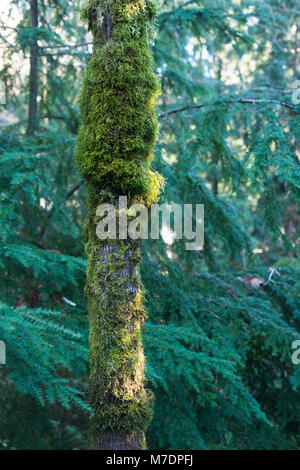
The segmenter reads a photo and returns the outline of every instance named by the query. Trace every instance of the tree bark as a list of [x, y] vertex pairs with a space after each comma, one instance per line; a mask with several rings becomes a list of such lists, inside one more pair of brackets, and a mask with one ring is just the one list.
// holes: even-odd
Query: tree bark
[[[30, 65], [29, 88], [29, 100], [28, 119], [27, 134], [30, 135], [37, 130], [38, 124], [38, 45], [37, 40], [34, 39], [31, 45], [30, 50]], [[30, 0], [31, 24], [31, 28], [38, 28], [38, 0]]]
[[80, 100], [82, 123], [75, 151], [78, 168], [87, 185], [88, 195], [88, 216], [85, 227], [88, 262], [86, 291], [90, 324], [90, 402], [93, 410], [92, 427], [95, 448], [99, 450], [131, 450], [145, 448], [145, 432], [152, 417], [153, 407], [152, 393], [145, 387], [145, 367], [142, 332], [146, 317], [146, 312], [143, 303], [143, 292], [139, 272], [141, 257], [141, 240], [133, 240], [129, 238], [100, 240], [96, 235], [97, 218], [97, 207], [103, 203], [110, 203], [116, 210], [118, 231], [120, 218], [118, 210], [119, 196], [127, 196], [129, 205], [139, 202], [148, 205], [157, 201], [160, 183], [159, 176], [150, 170], [150, 163], [153, 153], [158, 129], [155, 101], [159, 93], [159, 87], [152, 69], [153, 61], [149, 44], [149, 33], [155, 14], [155, 3], [151, 0], [90, 0], [84, 10], [84, 16], [87, 20], [94, 39], [94, 51], [85, 75]]
[[141, 449], [145, 448], [145, 442], [143, 433], [137, 433], [130, 435], [125, 436], [117, 432], [111, 431], [105, 431], [99, 438], [96, 434], [95, 439], [95, 446], [96, 450], [134, 450]]

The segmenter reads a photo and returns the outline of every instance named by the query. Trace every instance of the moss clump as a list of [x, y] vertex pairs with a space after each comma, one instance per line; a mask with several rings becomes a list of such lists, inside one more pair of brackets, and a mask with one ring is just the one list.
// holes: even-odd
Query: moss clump
[[157, 174], [150, 171], [150, 163], [153, 157], [154, 146], [158, 133], [158, 124], [155, 108], [155, 103], [160, 90], [157, 80], [152, 70], [153, 62], [148, 37], [155, 11], [155, 3], [147, 0], [126, 1], [92, 0], [84, 7], [84, 17], [88, 18], [95, 42], [94, 52], [85, 74], [80, 101], [83, 122], [80, 131], [76, 149], [76, 159], [79, 170], [83, 177], [96, 188], [108, 188], [117, 194], [132, 194], [141, 196], [147, 204], [156, 201], [160, 185]]
[[90, 326], [90, 397], [94, 412], [93, 419], [93, 428], [96, 435], [100, 435], [107, 429], [115, 429], [125, 435], [144, 431], [152, 416], [152, 394], [144, 388], [144, 358], [141, 331], [145, 321], [146, 314], [143, 304], [143, 295], [138, 270], [140, 259], [140, 241], [115, 241], [100, 243], [96, 250], [94, 244], [87, 244], [89, 259], [88, 279], [86, 289], [89, 304]]
[[[141, 333], [147, 315], [143, 306], [143, 294], [139, 274], [141, 241], [115, 240], [100, 241], [96, 235], [96, 208], [101, 203], [118, 203], [118, 195], [128, 195], [128, 203], [139, 202], [148, 205], [156, 201], [161, 185], [161, 178], [149, 168], [158, 132], [155, 104], [159, 91], [158, 82], [152, 70], [153, 61], [149, 45], [149, 37], [156, 11], [156, 4], [151, 0], [89, 0], [84, 8], [83, 17], [87, 19], [94, 38], [94, 52], [86, 71], [80, 100], [82, 123], [76, 146], [76, 159], [80, 173], [86, 180], [89, 197], [89, 212], [86, 224], [86, 249], [88, 257], [88, 272], [86, 290], [90, 320], [90, 398], [93, 409], [93, 427], [96, 446], [102, 449], [107, 448], [136, 448], [145, 446], [144, 432], [151, 420], [153, 396], [144, 386], [144, 356]], [[121, 444], [108, 444], [108, 440]]]

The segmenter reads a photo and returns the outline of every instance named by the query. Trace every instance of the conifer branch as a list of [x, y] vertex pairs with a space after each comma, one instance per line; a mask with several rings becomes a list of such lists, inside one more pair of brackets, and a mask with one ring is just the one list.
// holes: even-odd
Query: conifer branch
[[226, 104], [233, 104], [237, 103], [244, 104], [274, 104], [282, 106], [295, 111], [295, 106], [294, 106], [282, 101], [274, 99], [264, 99], [244, 98], [240, 98], [235, 100], [220, 100], [212, 102], [202, 103], [195, 105], [189, 105], [180, 107], [165, 111], [159, 115], [160, 118], [164, 118], [172, 114], [185, 111], [191, 110], [200, 109], [207, 106], [212, 105], [216, 106]]

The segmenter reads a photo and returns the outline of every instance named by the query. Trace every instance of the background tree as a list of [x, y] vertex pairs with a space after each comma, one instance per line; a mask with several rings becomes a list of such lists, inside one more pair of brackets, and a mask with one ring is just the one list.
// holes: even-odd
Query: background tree
[[35, 32], [38, 27], [38, 0], [31, 0], [30, 7], [31, 25], [34, 33], [32, 39], [32, 44], [30, 48], [30, 66], [29, 89], [29, 97], [28, 126], [27, 133], [30, 134], [36, 130], [37, 130], [38, 120], [38, 54], [38, 49], [37, 38]]

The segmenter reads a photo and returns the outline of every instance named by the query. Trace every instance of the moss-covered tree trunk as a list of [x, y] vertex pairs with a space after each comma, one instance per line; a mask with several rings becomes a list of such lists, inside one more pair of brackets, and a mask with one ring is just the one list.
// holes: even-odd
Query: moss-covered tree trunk
[[88, 20], [94, 39], [94, 51], [85, 75], [80, 102], [83, 122], [77, 142], [76, 158], [79, 169], [86, 181], [89, 195], [89, 212], [86, 224], [86, 249], [88, 257], [88, 272], [86, 289], [90, 321], [90, 400], [94, 412], [92, 424], [96, 449], [136, 449], [145, 447], [145, 431], [152, 417], [152, 395], [145, 387], [144, 368], [144, 355], [141, 333], [145, 320], [142, 290], [139, 273], [141, 241], [127, 238], [100, 240], [96, 234], [97, 217], [96, 212], [98, 206], [103, 203], [114, 204], [118, 209], [119, 196], [128, 196], [128, 205], [136, 202], [148, 205], [157, 199], [159, 188], [159, 177], [149, 169], [157, 134], [157, 123], [155, 104], [159, 89], [152, 67], [152, 57], [149, 45], [149, 34], [156, 12], [155, 4], [150, 0], [89, 0], [84, 9], [84, 17]]

